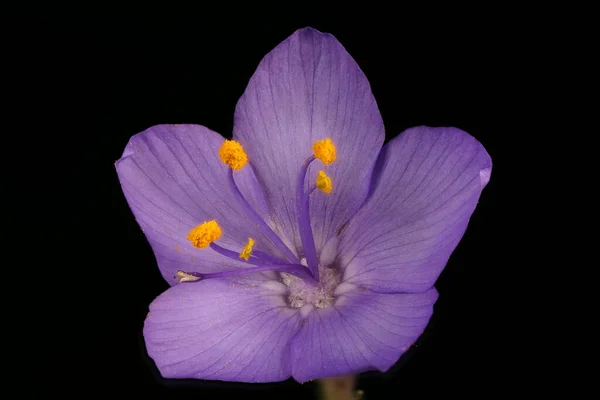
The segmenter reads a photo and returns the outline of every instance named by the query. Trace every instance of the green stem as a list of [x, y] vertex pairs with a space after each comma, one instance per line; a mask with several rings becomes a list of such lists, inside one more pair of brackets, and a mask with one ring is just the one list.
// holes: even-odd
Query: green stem
[[362, 391], [355, 391], [354, 389], [356, 381], [356, 375], [345, 375], [343, 376], [318, 379], [321, 397], [322, 400], [359, 400], [362, 396]]

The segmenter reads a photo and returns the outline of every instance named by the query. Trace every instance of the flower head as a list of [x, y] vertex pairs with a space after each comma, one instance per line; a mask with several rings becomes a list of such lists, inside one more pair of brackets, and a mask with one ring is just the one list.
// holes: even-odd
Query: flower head
[[415, 341], [429, 321], [438, 294], [433, 285], [463, 234], [483, 188], [490, 179], [491, 159], [480, 143], [464, 131], [454, 128], [412, 127], [383, 146], [384, 126], [366, 77], [336, 38], [309, 28], [299, 30], [270, 52], [262, 61], [235, 109], [233, 140], [225, 140], [218, 134], [198, 125], [158, 125], [132, 137], [116, 167], [127, 202], [153, 248], [162, 276], [173, 286], [153, 301], [143, 329], [147, 348], [163, 376], [250, 382], [280, 381], [293, 376], [298, 382], [374, 369], [388, 370]]

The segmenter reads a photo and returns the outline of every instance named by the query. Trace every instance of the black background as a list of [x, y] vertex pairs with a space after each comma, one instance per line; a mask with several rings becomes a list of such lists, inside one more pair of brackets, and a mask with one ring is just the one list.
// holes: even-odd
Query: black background
[[528, 96], [527, 86], [519, 86], [528, 73], [523, 61], [529, 50], [524, 36], [516, 40], [495, 16], [487, 15], [474, 19], [460, 12], [458, 17], [410, 11], [400, 12], [390, 21], [379, 19], [387, 10], [348, 19], [335, 9], [273, 17], [267, 8], [256, 17], [234, 18], [229, 13], [206, 11], [196, 14], [146, 18], [140, 16], [114, 17], [100, 21], [82, 18], [76, 30], [63, 33], [62, 38], [68, 41], [69, 64], [61, 65], [61, 71], [74, 85], [74, 97], [85, 123], [78, 129], [82, 151], [76, 155], [81, 167], [69, 167], [73, 181], [84, 183], [71, 211], [79, 212], [81, 228], [86, 233], [92, 225], [97, 233], [91, 243], [88, 234], [80, 249], [86, 260], [78, 266], [94, 273], [84, 273], [89, 284], [74, 287], [79, 299], [63, 302], [73, 339], [58, 342], [55, 358], [69, 360], [52, 366], [58, 374], [51, 387], [59, 391], [76, 388], [82, 397], [96, 393], [150, 394], [154, 398], [214, 398], [221, 396], [243, 399], [315, 398], [315, 383], [240, 384], [192, 381], [168, 381], [161, 378], [145, 351], [141, 331], [149, 303], [169, 286], [161, 279], [152, 251], [126, 204], [113, 166], [131, 136], [151, 126], [164, 123], [191, 123], [203, 125], [226, 136], [231, 136], [235, 104], [263, 56], [297, 29], [308, 26], [333, 34], [355, 59], [368, 78], [384, 121], [387, 141], [412, 125], [454, 126], [469, 132], [485, 146], [494, 164], [491, 178], [462, 240], [436, 284], [440, 294], [431, 323], [414, 347], [387, 373], [362, 373], [358, 385], [368, 399], [421, 398], [432, 394], [481, 396], [511, 392], [524, 378], [527, 365], [512, 348], [517, 329], [508, 310], [512, 281], [508, 278], [519, 266], [502, 262], [506, 249], [502, 219], [506, 212], [499, 200], [504, 176], [511, 163], [505, 152], [505, 141], [514, 133], [513, 122], [522, 111], [523, 98]]

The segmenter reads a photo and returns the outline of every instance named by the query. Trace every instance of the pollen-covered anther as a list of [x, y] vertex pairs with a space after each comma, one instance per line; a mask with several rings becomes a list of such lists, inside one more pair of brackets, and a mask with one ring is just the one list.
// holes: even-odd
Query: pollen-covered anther
[[234, 170], [239, 170], [245, 166], [248, 160], [247, 155], [242, 146], [239, 142], [232, 140], [225, 140], [219, 150], [219, 156], [222, 162], [226, 164]]
[[313, 142], [313, 150], [315, 158], [320, 159], [326, 166], [336, 160], [336, 148], [331, 139], [327, 138], [320, 141]]
[[199, 248], [205, 248], [220, 237], [222, 233], [221, 229], [216, 220], [210, 220], [199, 225], [192, 229], [187, 235], [187, 239], [191, 241], [193, 246]]
[[177, 279], [179, 283], [186, 282], [192, 282], [201, 280], [202, 278], [183, 271], [179, 270], [175, 276], [175, 279]]
[[321, 171], [318, 171], [316, 183], [316, 187], [322, 191], [327, 194], [330, 194], [332, 190], [332, 184], [331, 179], [323, 170], [319, 170]]
[[253, 245], [255, 244], [255, 240], [251, 238], [248, 238], [248, 241], [241, 253], [240, 252], [239, 257], [247, 261], [248, 261], [250, 256], [252, 253]]

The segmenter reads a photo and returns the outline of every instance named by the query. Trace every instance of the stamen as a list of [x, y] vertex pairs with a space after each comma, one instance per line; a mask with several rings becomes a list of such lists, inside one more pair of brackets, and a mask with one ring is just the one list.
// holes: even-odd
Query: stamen
[[207, 279], [218, 278], [225, 278], [238, 276], [267, 271], [284, 272], [298, 277], [310, 284], [316, 284], [316, 280], [312, 277], [307, 269], [301, 265], [297, 264], [284, 264], [282, 265], [266, 265], [248, 268], [241, 268], [234, 270], [211, 273], [196, 273], [198, 272], [189, 273], [182, 271], [178, 271], [175, 277], [180, 283], [187, 282], [195, 282]]
[[244, 262], [255, 265], [264, 265], [265, 263], [254, 258], [244, 261], [240, 261], [240, 254], [234, 251], [224, 248], [220, 246], [215, 243], [210, 244], [211, 249], [220, 254], [233, 260]]
[[214, 218], [213, 220], [205, 222], [197, 226], [190, 231], [187, 236], [187, 239], [191, 241], [194, 247], [201, 248], [205, 248], [220, 237], [222, 233], [220, 227]]
[[310, 156], [302, 165], [298, 176], [296, 192], [296, 209], [300, 236], [308, 268], [316, 279], [319, 280], [318, 262], [316, 253], [316, 249], [313, 236], [310, 220], [309, 205], [309, 194], [304, 190], [305, 184], [305, 178], [310, 164], [315, 160], [315, 156]]
[[233, 170], [230, 169], [228, 174], [229, 180], [235, 195], [239, 203], [245, 212], [245, 214], [249, 216], [254, 224], [256, 224], [257, 229], [263, 233], [268, 240], [282, 252], [284, 256], [289, 262], [296, 263], [299, 261], [292, 251], [287, 247], [279, 237], [266, 223], [262, 218], [252, 207], [245, 198], [237, 186], [234, 179]]
[[336, 157], [336, 148], [330, 138], [325, 139], [320, 141], [313, 142], [313, 149], [315, 158], [319, 159], [326, 165], [330, 164], [331, 162], [335, 161]]
[[255, 242], [255, 240], [251, 238], [248, 238], [248, 241], [246, 245], [242, 251], [239, 255], [239, 258], [241, 258], [247, 261], [248, 261], [250, 256], [252, 253], [253, 246]]
[[327, 194], [330, 194], [332, 189], [332, 185], [330, 177], [322, 170], [321, 169], [318, 173], [316, 183], [316, 187], [322, 191]]
[[196, 248], [204, 248], [209, 246], [218, 253], [234, 260], [244, 259], [247, 263], [255, 265], [276, 264], [287, 264], [287, 262], [259, 251], [253, 253], [252, 249], [255, 242], [251, 237], [240, 254], [222, 247], [213, 242], [219, 238], [222, 233], [221, 229], [216, 220], [212, 220], [203, 223], [192, 229], [189, 233], [187, 237]]
[[219, 150], [219, 156], [222, 162], [228, 165], [231, 169], [235, 170], [239, 170], [245, 166], [248, 159], [246, 154], [243, 148], [239, 142], [232, 140], [225, 140]]
[[248, 161], [248, 157], [240, 143], [232, 140], [225, 140], [219, 150], [219, 156], [222, 162], [229, 166], [228, 177], [235, 196], [244, 212], [262, 233], [283, 255], [290, 263], [260, 251], [253, 252], [254, 238], [249, 238], [247, 243], [240, 253], [226, 249], [213, 242], [221, 236], [221, 229], [215, 220], [205, 222], [192, 229], [187, 237], [196, 248], [204, 248], [208, 246], [219, 254], [235, 260], [241, 260], [256, 267], [206, 274], [178, 271], [176, 277], [181, 282], [195, 282], [203, 279], [228, 277], [270, 270], [284, 272], [309, 280], [313, 284], [319, 280], [318, 260], [310, 221], [309, 198], [316, 188], [328, 194], [332, 191], [331, 178], [322, 170], [318, 171], [316, 183], [309, 192], [305, 190], [306, 175], [310, 164], [316, 159], [320, 159], [326, 166], [336, 160], [336, 148], [330, 138], [312, 143], [314, 155], [310, 156], [302, 165], [298, 176], [296, 192], [296, 209], [301, 240], [303, 248], [303, 262], [298, 265], [298, 258], [273, 230], [266, 223], [248, 202], [237, 186], [232, 171], [242, 169]]

